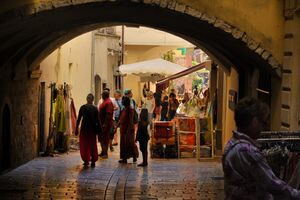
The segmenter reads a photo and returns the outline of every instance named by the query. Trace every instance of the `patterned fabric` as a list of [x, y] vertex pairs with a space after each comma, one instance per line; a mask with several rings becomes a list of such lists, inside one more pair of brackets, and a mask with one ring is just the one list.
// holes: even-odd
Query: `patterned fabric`
[[266, 159], [261, 152], [257, 143], [247, 135], [237, 132], [233, 132], [233, 136], [227, 144], [225, 148], [222, 160], [225, 182], [224, 180], [225, 200], [267, 200], [280, 199], [284, 200], [293, 199], [300, 199], [300, 191], [296, 190], [289, 186], [283, 181], [276, 177], [267, 163]]

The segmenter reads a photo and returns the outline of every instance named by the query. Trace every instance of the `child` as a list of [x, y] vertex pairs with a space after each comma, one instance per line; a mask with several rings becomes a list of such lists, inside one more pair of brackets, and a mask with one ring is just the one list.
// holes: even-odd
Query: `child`
[[148, 140], [150, 139], [147, 128], [149, 123], [148, 118], [148, 110], [144, 108], [141, 111], [138, 126], [136, 138], [135, 142], [139, 141], [140, 147], [140, 151], [142, 152], [143, 162], [137, 165], [140, 166], [147, 166], [148, 164], [147, 160], [148, 156]]

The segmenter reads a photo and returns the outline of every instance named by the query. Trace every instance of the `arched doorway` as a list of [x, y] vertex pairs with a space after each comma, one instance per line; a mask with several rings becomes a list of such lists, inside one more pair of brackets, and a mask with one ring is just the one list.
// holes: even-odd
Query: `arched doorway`
[[8, 169], [11, 167], [10, 160], [10, 147], [11, 129], [11, 115], [10, 110], [8, 105], [6, 104], [4, 107], [2, 115], [2, 134], [1, 141], [2, 139], [1, 153], [1, 157], [0, 164], [1, 168], [0, 171], [3, 171]]
[[100, 99], [102, 89], [101, 91], [101, 77], [99, 75], [95, 75], [94, 81], [95, 87], [95, 97], [94, 104], [97, 105]]

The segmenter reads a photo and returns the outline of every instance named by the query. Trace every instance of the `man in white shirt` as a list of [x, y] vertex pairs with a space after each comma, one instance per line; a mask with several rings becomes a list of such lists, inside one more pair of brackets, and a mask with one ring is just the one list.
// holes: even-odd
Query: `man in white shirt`
[[120, 90], [116, 90], [114, 93], [114, 98], [112, 98], [112, 100], [114, 107], [114, 126], [113, 139], [114, 143], [111, 144], [111, 149], [112, 151], [113, 149], [112, 145], [113, 146], [119, 145], [118, 144], [118, 132], [117, 134], [118, 124], [120, 119], [121, 111], [123, 110], [122, 99], [122, 95]]

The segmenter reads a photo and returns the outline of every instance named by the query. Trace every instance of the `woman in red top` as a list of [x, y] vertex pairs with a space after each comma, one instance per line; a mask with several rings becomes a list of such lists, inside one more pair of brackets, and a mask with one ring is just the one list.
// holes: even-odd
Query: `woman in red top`
[[133, 162], [136, 162], [137, 158], [137, 154], [135, 140], [135, 134], [134, 124], [136, 123], [134, 117], [134, 109], [130, 108], [130, 99], [127, 97], [123, 97], [122, 101], [124, 108], [121, 114], [120, 119], [120, 136], [121, 134], [120, 143], [120, 158], [122, 158], [118, 161], [121, 163], [127, 163], [127, 159], [131, 158], [132, 157], [133, 158]]
[[99, 136], [99, 138], [102, 150], [101, 154], [99, 156], [102, 158], [108, 158], [108, 152], [107, 154], [109, 143], [109, 136], [111, 132], [111, 130], [113, 126], [113, 116], [114, 108], [112, 103], [109, 97], [109, 91], [105, 90], [104, 90], [102, 94], [102, 96], [103, 102], [100, 104], [99, 109], [99, 118], [100, 124], [102, 128], [102, 132]]

